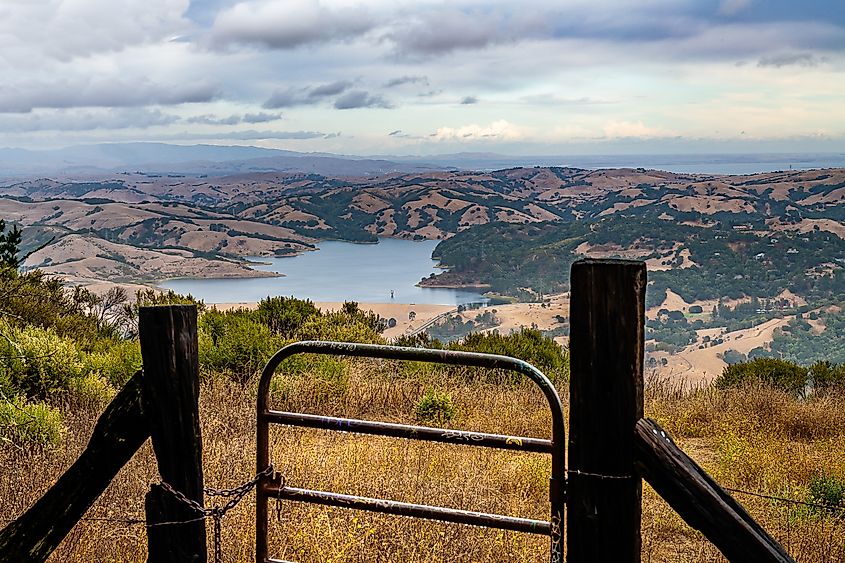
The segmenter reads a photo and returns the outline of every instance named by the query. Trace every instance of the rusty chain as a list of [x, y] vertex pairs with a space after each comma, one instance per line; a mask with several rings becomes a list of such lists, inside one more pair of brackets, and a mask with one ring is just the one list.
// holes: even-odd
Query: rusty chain
[[164, 481], [160, 482], [161, 487], [179, 501], [189, 507], [200, 515], [197, 519], [180, 522], [166, 522], [151, 524], [147, 524], [148, 527], [167, 524], [184, 523], [202, 520], [211, 517], [214, 524], [214, 563], [222, 563], [222, 519], [228, 511], [235, 507], [251, 490], [255, 488], [262, 478], [271, 477], [274, 473], [274, 468], [271, 463], [262, 471], [256, 474], [254, 478], [236, 487], [229, 489], [218, 489], [206, 487], [202, 491], [209, 497], [220, 497], [228, 499], [225, 503], [207, 507], [203, 506], [200, 502], [189, 498], [183, 493]]

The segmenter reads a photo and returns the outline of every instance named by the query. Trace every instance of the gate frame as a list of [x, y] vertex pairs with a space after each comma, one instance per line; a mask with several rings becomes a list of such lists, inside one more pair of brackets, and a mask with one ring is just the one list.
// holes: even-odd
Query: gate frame
[[[560, 398], [551, 381], [539, 370], [527, 362], [506, 356], [468, 352], [324, 341], [303, 341], [287, 345], [271, 357], [262, 373], [257, 396], [256, 464], [259, 480], [256, 489], [256, 562], [261, 563], [285, 563], [281, 560], [268, 557], [268, 501], [270, 497], [436, 520], [547, 535], [550, 539], [550, 563], [563, 563], [564, 509], [566, 501], [566, 444], [564, 412]], [[284, 485], [279, 475], [266, 476], [260, 475], [269, 465], [269, 427], [270, 423], [437, 442], [552, 454], [552, 464], [549, 491], [551, 513], [549, 522], [468, 511], [288, 487]], [[543, 392], [552, 414], [551, 440], [475, 432], [276, 411], [269, 409], [270, 383], [280, 363], [291, 356], [304, 353], [410, 361], [499, 369], [520, 373], [532, 380]]]

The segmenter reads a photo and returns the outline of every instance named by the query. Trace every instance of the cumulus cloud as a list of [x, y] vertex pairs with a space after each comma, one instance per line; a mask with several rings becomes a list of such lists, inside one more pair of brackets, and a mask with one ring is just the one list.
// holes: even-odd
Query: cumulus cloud
[[478, 97], [474, 96], [465, 96], [467, 97], [463, 97], [460, 101], [460, 104], [465, 105], [470, 105], [477, 104], [479, 100], [478, 101]]
[[824, 61], [811, 53], [793, 53], [787, 54], [774, 55], [763, 57], [758, 61], [757, 67], [772, 67], [779, 68], [789, 66], [815, 67]]
[[375, 95], [363, 90], [353, 90], [337, 98], [333, 107], [337, 109], [378, 108], [390, 108], [394, 107], [380, 95]]
[[475, 124], [466, 125], [458, 128], [446, 127], [442, 127], [436, 130], [437, 131], [429, 136], [437, 141], [464, 141], [487, 140], [514, 140], [524, 137], [523, 132], [516, 126], [502, 119], [493, 122], [486, 126]]
[[227, 46], [233, 44], [255, 44], [278, 49], [288, 49], [310, 44], [349, 39], [369, 31], [375, 24], [367, 9], [361, 6], [349, 7], [339, 7], [317, 0], [261, 0], [241, 2], [220, 12], [214, 22], [211, 35], [212, 43], [218, 46]]

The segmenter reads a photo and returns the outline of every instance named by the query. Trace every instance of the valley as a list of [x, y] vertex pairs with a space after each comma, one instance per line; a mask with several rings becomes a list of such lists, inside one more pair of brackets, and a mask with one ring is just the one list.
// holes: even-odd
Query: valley
[[[458, 311], [439, 319], [430, 332], [449, 341], [473, 330], [509, 330], [533, 325], [564, 343], [569, 327], [564, 309], [538, 319], [517, 311], [520, 302], [537, 304], [539, 312], [568, 291], [569, 266], [580, 257], [619, 257], [645, 260], [649, 268], [649, 359], [655, 370], [694, 379], [711, 378], [730, 360], [774, 352], [793, 357], [801, 331], [789, 328], [804, 315], [831, 316], [831, 322], [817, 321], [816, 334], [837, 325], [837, 312], [819, 312], [845, 300], [845, 176], [843, 169], [772, 172], [742, 176], [676, 173], [638, 168], [589, 170], [557, 167], [534, 167], [490, 171], [433, 170], [357, 176], [330, 176], [299, 172], [252, 172], [213, 176], [142, 172], [16, 181], [0, 187], [0, 215], [24, 229], [24, 251], [32, 251], [25, 264], [73, 283], [102, 289], [103, 283], [155, 285], [169, 278], [256, 278], [278, 274], [251, 267], [246, 258], [294, 256], [313, 251], [325, 240], [370, 243], [386, 238], [440, 241], [432, 255], [445, 268], [419, 281], [421, 287], [485, 291], [498, 302], [480, 311]], [[755, 341], [746, 331], [761, 332]]]

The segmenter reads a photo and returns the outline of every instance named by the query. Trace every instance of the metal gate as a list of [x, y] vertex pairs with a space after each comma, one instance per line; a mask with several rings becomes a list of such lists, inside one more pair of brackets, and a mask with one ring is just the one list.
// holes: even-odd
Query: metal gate
[[[277, 352], [268, 362], [263, 371], [258, 390], [257, 407], [257, 471], [259, 475], [256, 504], [256, 562], [261, 563], [288, 563], [268, 556], [268, 498], [274, 498], [501, 529], [549, 536], [551, 543], [551, 563], [562, 563], [563, 518], [566, 486], [564, 413], [560, 399], [550, 380], [532, 365], [510, 357], [488, 354], [337, 342], [305, 341], [288, 345]], [[271, 423], [313, 428], [491, 448], [552, 454], [550, 493], [551, 512], [549, 521], [544, 521], [401, 502], [292, 487], [282, 483], [280, 476], [266, 474], [269, 463], [269, 427]], [[302, 353], [349, 356], [437, 363], [507, 370], [525, 375], [538, 385], [547, 399], [552, 415], [551, 440], [332, 417], [271, 410], [268, 405], [271, 379], [280, 363], [287, 358]]]

